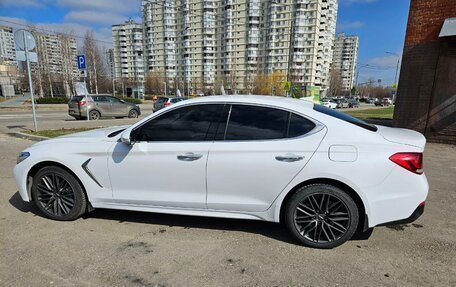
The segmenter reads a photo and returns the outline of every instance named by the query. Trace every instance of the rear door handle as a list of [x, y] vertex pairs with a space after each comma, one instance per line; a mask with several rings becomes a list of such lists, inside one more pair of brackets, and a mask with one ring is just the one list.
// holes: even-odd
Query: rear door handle
[[276, 160], [286, 162], [292, 162], [299, 161], [305, 158], [303, 157], [305, 156], [301, 156], [293, 154], [286, 154], [284, 155], [280, 155], [275, 157]]
[[194, 161], [199, 159], [204, 155], [200, 154], [197, 154], [190, 152], [183, 154], [177, 156], [177, 159], [183, 161]]

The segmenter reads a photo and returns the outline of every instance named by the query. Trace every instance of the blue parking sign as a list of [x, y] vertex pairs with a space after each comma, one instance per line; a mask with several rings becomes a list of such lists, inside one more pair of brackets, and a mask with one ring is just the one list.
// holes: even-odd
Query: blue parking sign
[[86, 68], [86, 62], [85, 55], [78, 55], [77, 58], [78, 69], [81, 70], [85, 70]]

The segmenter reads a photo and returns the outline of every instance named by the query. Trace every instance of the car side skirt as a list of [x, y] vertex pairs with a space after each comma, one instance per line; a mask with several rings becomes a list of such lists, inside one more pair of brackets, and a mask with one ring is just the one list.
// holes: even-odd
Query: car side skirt
[[274, 221], [274, 213], [270, 211], [260, 212], [253, 212], [231, 211], [216, 210], [206, 209], [191, 209], [171, 207], [167, 207], [153, 206], [130, 204], [126, 204], [107, 202], [91, 202], [93, 208], [101, 208], [123, 210], [138, 211], [156, 213], [171, 214], [192, 216], [213, 217], [221, 218], [240, 219], [258, 220], [265, 221]]

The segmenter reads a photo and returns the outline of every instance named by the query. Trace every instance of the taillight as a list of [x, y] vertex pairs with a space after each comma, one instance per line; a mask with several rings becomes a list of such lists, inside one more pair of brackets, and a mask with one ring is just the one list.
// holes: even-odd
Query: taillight
[[166, 102], [164, 104], [165, 108], [166, 107], [170, 105], [172, 103]]
[[389, 157], [390, 160], [402, 167], [414, 173], [418, 174], [422, 174], [423, 172], [423, 158], [422, 153], [412, 153], [400, 152], [402, 153], [397, 153]]
[[84, 106], [86, 104], [85, 100], [82, 100], [78, 102], [78, 106]]

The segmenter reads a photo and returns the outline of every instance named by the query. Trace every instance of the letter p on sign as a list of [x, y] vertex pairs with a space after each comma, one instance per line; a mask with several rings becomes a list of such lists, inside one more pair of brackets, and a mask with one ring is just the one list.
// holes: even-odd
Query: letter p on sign
[[86, 68], [86, 62], [85, 55], [78, 55], [77, 58], [78, 69], [81, 70], [85, 70]]

